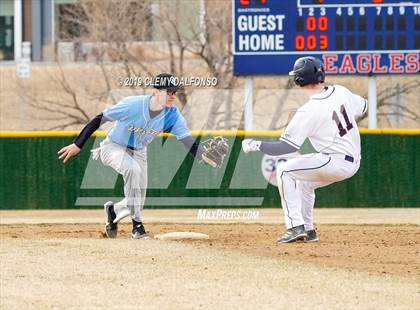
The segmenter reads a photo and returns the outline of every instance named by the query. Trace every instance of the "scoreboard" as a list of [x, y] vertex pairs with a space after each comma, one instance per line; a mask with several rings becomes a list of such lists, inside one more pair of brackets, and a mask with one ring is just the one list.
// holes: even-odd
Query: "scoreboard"
[[326, 72], [332, 74], [420, 74], [420, 0], [406, 1], [384, 0], [233, 0], [233, 41], [234, 75], [273, 75], [286, 74], [291, 70], [296, 59], [303, 56], [313, 56], [323, 59]]

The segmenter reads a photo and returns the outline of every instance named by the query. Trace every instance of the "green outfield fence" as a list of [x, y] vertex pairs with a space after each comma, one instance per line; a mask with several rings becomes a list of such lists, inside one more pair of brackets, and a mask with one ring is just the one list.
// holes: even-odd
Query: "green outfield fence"
[[[64, 165], [57, 158], [57, 150], [73, 141], [76, 132], [0, 132], [0, 192], [1, 200], [0, 209], [57, 209], [98, 208], [110, 197], [122, 197], [123, 185], [121, 177], [116, 175], [111, 169], [91, 160], [89, 150], [105, 136], [104, 132], [98, 132], [89, 140], [81, 153]], [[153, 141], [148, 150], [149, 166], [149, 188], [147, 192], [146, 208], [193, 207], [217, 208], [222, 207], [280, 207], [279, 197], [277, 188], [267, 183], [262, 176], [261, 169], [262, 153], [254, 153], [246, 155], [240, 152], [242, 138], [251, 136], [267, 140], [274, 140], [281, 132], [255, 131], [201, 131], [193, 133], [200, 142], [214, 135], [226, 135], [232, 147], [230, 156], [222, 169], [213, 169], [199, 164], [190, 157], [181, 143], [171, 136], [162, 135]], [[317, 190], [316, 207], [420, 207], [420, 130], [362, 130], [362, 158], [360, 170], [353, 178]], [[308, 153], [311, 147], [307, 145], [304, 149]]]

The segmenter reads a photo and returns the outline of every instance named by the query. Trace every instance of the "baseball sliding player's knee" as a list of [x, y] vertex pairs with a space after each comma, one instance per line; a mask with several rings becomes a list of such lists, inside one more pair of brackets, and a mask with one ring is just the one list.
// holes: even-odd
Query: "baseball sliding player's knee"
[[289, 179], [290, 179], [290, 176], [286, 170], [284, 166], [285, 165], [279, 165], [277, 168], [276, 174], [277, 182], [278, 185], [281, 186]]
[[291, 187], [291, 183], [292, 185], [294, 182], [292, 178], [291, 179], [290, 174], [285, 171], [281, 172], [283, 173], [278, 174], [277, 180], [278, 188], [280, 195], [286, 195], [286, 193], [290, 191]]
[[284, 166], [282, 165], [278, 165], [276, 168], [276, 176], [277, 184], [280, 186], [282, 182], [282, 174], [283, 174], [285, 170], [284, 171]]

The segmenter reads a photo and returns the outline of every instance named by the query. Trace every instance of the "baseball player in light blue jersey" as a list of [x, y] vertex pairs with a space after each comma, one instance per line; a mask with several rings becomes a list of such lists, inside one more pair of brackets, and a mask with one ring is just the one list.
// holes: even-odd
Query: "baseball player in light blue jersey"
[[100, 126], [102, 122], [115, 121], [114, 125], [109, 131], [106, 138], [97, 149], [92, 150], [93, 158], [101, 160], [103, 164], [108, 165], [124, 177], [124, 199], [116, 203], [109, 201], [104, 206], [107, 218], [105, 229], [108, 238], [116, 238], [118, 229], [118, 222], [126, 216], [131, 215], [133, 225], [132, 232], [132, 239], [147, 239], [148, 235], [141, 220], [141, 213], [145, 200], [147, 185], [147, 145], [160, 133], [172, 133], [178, 140], [182, 142], [192, 155], [199, 159], [204, 163], [216, 167], [215, 163], [206, 156], [206, 150], [194, 140], [191, 136], [185, 120], [178, 109], [174, 104], [179, 87], [173, 82], [177, 79], [171, 74], [159, 74], [155, 79], [153, 94], [151, 95], [126, 97], [117, 104], [105, 110], [90, 121], [84, 128], [72, 144], [64, 147], [57, 153], [64, 163], [70, 158], [78, 154], [87, 140]]

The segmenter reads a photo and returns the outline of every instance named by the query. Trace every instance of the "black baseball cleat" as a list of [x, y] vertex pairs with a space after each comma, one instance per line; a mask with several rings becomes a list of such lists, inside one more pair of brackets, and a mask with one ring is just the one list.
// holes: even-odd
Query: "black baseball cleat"
[[111, 201], [109, 201], [104, 204], [104, 209], [107, 219], [107, 221], [105, 227], [106, 236], [109, 238], [115, 238], [117, 237], [118, 227], [118, 223], [114, 223], [116, 216], [114, 209], [114, 203]]
[[293, 242], [307, 238], [307, 234], [305, 230], [304, 225], [300, 225], [300, 226], [293, 227], [287, 230], [277, 241], [279, 243], [289, 243]]
[[307, 233], [307, 234], [306, 241], [307, 242], [318, 242], [319, 240], [317, 234], [315, 230], [309, 230], [305, 232]]
[[149, 239], [149, 236], [147, 232], [146, 232], [144, 227], [142, 223], [141, 222], [137, 222], [133, 227], [131, 237], [132, 235], [132, 239]]

